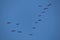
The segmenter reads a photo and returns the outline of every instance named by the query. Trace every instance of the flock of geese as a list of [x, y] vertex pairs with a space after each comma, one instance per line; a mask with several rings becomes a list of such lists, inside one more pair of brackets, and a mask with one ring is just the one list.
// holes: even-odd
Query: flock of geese
[[[38, 15], [37, 16], [37, 17], [41, 17], [42, 16], [41, 14], [43, 14], [44, 14], [46, 10], [48, 10], [49, 7], [53, 5], [50, 3], [46, 6], [48, 7], [43, 8], [43, 11], [41, 12], [42, 13]], [[33, 23], [39, 23], [37, 22], [42, 21], [42, 19], [39, 19]], [[38, 8], [43, 7], [43, 5], [39, 5], [36, 7], [40, 7]], [[15, 31], [17, 30], [12, 29], [11, 32], [17, 32]], [[7, 23], [8, 25], [12, 23], [13, 22], [9, 22], [9, 20]], [[24, 33], [21, 31], [17, 31], [18, 33]], [[32, 29], [36, 29], [36, 27], [32, 27]], [[21, 24], [17, 23], [16, 23], [17, 26]], [[31, 36], [34, 34], [29, 34]]]

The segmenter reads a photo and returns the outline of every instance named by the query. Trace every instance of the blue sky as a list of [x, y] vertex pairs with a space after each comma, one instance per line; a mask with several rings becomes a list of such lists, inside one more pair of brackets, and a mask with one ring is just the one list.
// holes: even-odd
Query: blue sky
[[[60, 15], [60, 11], [58, 10], [60, 10], [59, 6], [60, 8], [59, 3], [60, 1], [58, 0], [0, 0], [1, 5], [0, 3], [1, 7], [0, 5], [0, 40], [60, 40], [59, 36], [60, 38], [60, 28], [59, 30], [60, 26], [60, 22], [59, 24], [60, 20], [59, 22], [60, 18], [59, 20]], [[44, 13], [40, 13], [45, 10], [42, 9], [47, 8], [49, 9], [44, 11], [46, 12]], [[49, 3], [53, 4], [49, 7], [47, 6]], [[43, 20], [41, 21], [40, 22], [36, 20], [41, 19]], [[16, 32], [11, 32], [11, 30], [16, 30]], [[37, 28], [33, 30], [32, 27], [36, 27]], [[17, 31], [22, 31], [22, 33], [18, 33]], [[38, 7], [38, 5], [42, 5], [42, 7]], [[11, 22], [11, 24], [7, 24], [7, 22]], [[17, 23], [21, 24], [17, 26], [16, 23]], [[32, 34], [32, 36], [27, 35], [29, 34]], [[38, 15], [41, 15], [41, 17], [38, 17]], [[37, 24], [34, 22], [38, 22]]]

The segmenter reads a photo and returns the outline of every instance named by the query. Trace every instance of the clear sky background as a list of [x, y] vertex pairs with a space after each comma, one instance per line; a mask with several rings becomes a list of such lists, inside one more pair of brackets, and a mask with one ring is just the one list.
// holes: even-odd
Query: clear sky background
[[[58, 0], [0, 0], [0, 40], [60, 40], [60, 1]], [[43, 9], [46, 8], [49, 3], [53, 4], [49, 7], [48, 6], [48, 10], [45, 10], [46, 11], [45, 12], [46, 13], [42, 13], [40, 12], [44, 11], [44, 10]], [[11, 32], [11, 30], [16, 30], [16, 32]], [[17, 31], [22, 31], [22, 33], [18, 33]], [[42, 7], [38, 7], [38, 5], [42, 5]], [[36, 27], [36, 29], [32, 29], [32, 27]], [[38, 19], [39, 19], [43, 20], [39, 22]], [[17, 23], [21, 24], [17, 26], [16, 23]], [[12, 22], [9, 24], [7, 24], [7, 22]], [[41, 15], [41, 17], [38, 17], [38, 15]], [[33, 34], [31, 36], [28, 34]], [[38, 21], [37, 25], [35, 22], [37, 22]]]

